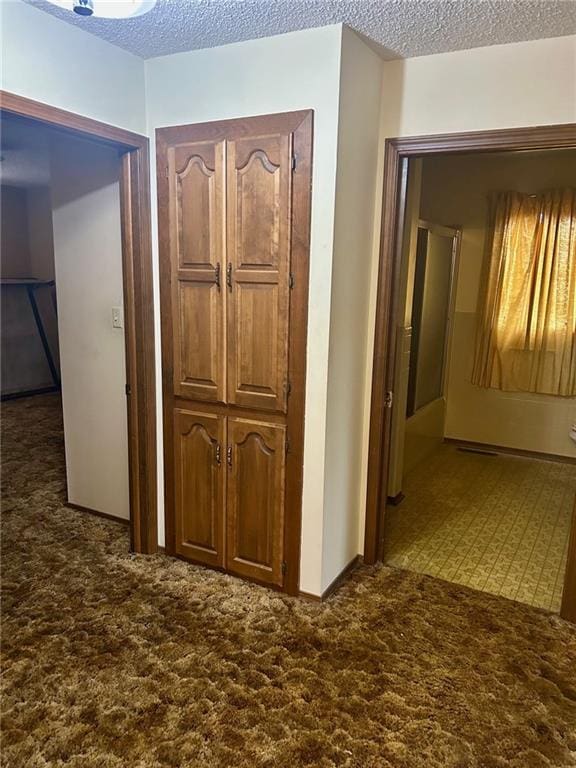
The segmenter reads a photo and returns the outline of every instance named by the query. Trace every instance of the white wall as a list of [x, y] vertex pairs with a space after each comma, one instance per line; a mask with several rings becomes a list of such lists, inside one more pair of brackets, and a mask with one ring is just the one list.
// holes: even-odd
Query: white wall
[[[576, 35], [558, 38], [487, 47], [383, 63], [383, 93], [381, 125], [381, 143], [386, 138], [576, 122]], [[369, 348], [373, 350], [378, 268], [378, 260], [375, 256], [372, 267], [369, 321]], [[369, 407], [365, 409], [363, 467], [366, 474], [369, 433]], [[372, 351], [367, 358], [365, 400], [369, 403], [372, 372]], [[374, 225], [380, 230], [378, 216]]]
[[487, 47], [388, 62], [384, 63], [384, 96], [387, 100], [383, 127], [385, 136], [403, 136], [529, 126], [571, 122], [576, 119], [576, 36], [563, 37]]
[[[158, 127], [314, 108], [314, 142], [309, 316], [307, 359], [306, 412], [301, 573], [301, 589], [319, 595], [322, 585], [321, 575], [324, 495], [324, 480], [329, 327], [336, 168], [341, 37], [341, 26], [322, 28], [153, 59], [146, 62], [148, 128], [151, 138]], [[159, 540], [164, 541], [163, 496], [163, 481], [159, 480]], [[158, 393], [160, 393], [160, 326], [157, 318]], [[157, 243], [157, 213], [153, 206], [153, 243]], [[158, 406], [158, 432], [162, 435], [161, 410]], [[156, 270], [155, 286], [158, 290], [158, 275]], [[154, 182], [152, 200], [156, 196]]]
[[120, 162], [115, 150], [83, 141], [67, 138], [54, 142], [52, 160], [52, 190], [54, 243], [58, 312], [68, 496], [70, 502], [125, 519], [129, 519], [129, 497], [124, 332], [112, 327], [112, 306], [123, 306], [122, 261], [119, 185]]
[[141, 133], [145, 130], [144, 61], [100, 39], [19, 0], [3, 0], [0, 4], [1, 50], [0, 88], [7, 91]]
[[[334, 243], [332, 272], [324, 490], [322, 591], [330, 584], [358, 553], [358, 522], [363, 513], [361, 453], [363, 448], [364, 393], [368, 334], [368, 303], [371, 265], [374, 247], [374, 220], [379, 144], [379, 124], [382, 66], [380, 58], [351, 30], [344, 28], [342, 39]], [[313, 358], [308, 364], [312, 371], [317, 363]]]
[[423, 163], [421, 218], [438, 223], [454, 223], [463, 228], [453, 331], [452, 359], [448, 382], [446, 436], [463, 440], [498, 445], [506, 447], [576, 457], [576, 446], [568, 436], [569, 427], [576, 419], [576, 399], [525, 393], [506, 392], [474, 386], [471, 382], [482, 266], [484, 261], [487, 232], [490, 194], [499, 190], [514, 190], [530, 194], [576, 184], [576, 151], [564, 151], [426, 158]]

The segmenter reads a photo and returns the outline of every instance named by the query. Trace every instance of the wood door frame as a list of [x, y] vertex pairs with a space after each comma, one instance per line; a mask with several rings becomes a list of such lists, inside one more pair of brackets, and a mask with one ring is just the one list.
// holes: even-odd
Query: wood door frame
[[121, 156], [120, 188], [125, 331], [130, 513], [131, 550], [149, 555], [157, 551], [157, 491], [154, 319], [150, 206], [149, 140], [144, 136], [5, 91], [0, 91], [0, 114], [24, 118], [74, 137], [88, 139], [116, 148]]
[[576, 624], [576, 499], [572, 516], [572, 523], [569, 543], [568, 548], [567, 561], [560, 613], [561, 617]]
[[[373, 564], [382, 558], [383, 526], [390, 443], [391, 408], [386, 407], [386, 391], [390, 389], [390, 373], [393, 369], [395, 356], [394, 331], [394, 308], [398, 302], [396, 280], [401, 257], [402, 234], [406, 192], [405, 175], [405, 161], [417, 157], [495, 152], [560, 149], [576, 149], [576, 124], [557, 125], [386, 139], [385, 147], [382, 212], [371, 396], [364, 557], [366, 563]], [[576, 620], [576, 535], [573, 525], [561, 614], [564, 617]]]
[[[291, 385], [288, 409], [285, 419], [290, 441], [290, 449], [286, 458], [286, 475], [284, 555], [286, 570], [283, 590], [292, 595], [298, 595], [299, 579], [304, 442], [304, 428], [310, 239], [311, 215], [313, 128], [313, 109], [162, 128], [156, 129], [160, 274], [162, 345], [164, 454], [166, 550], [169, 554], [175, 554], [175, 535], [174, 520], [175, 510], [174, 487], [173, 414], [174, 405], [171, 295], [170, 288], [171, 272], [168, 221], [165, 215], [168, 200], [167, 157], [167, 142], [179, 142], [232, 140], [256, 133], [292, 133], [296, 165], [292, 178], [291, 267], [294, 283], [290, 295], [289, 377]], [[247, 418], [274, 419], [275, 413], [226, 405], [227, 411]], [[223, 413], [223, 406], [202, 401], [178, 399], [177, 403], [192, 408], [197, 407]]]

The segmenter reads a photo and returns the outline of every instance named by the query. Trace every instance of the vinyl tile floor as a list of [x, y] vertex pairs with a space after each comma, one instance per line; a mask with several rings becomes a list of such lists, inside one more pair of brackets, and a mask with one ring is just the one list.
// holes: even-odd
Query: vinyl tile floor
[[387, 507], [385, 537], [385, 564], [423, 573], [559, 613], [572, 515], [576, 492], [576, 465], [503, 454], [490, 455], [461, 451], [453, 444], [445, 444], [431, 457], [414, 468], [405, 478], [404, 499], [398, 506]]

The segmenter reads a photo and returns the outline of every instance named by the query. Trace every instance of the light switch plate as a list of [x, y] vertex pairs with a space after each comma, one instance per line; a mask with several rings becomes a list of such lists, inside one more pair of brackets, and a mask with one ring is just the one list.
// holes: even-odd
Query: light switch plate
[[113, 328], [123, 329], [124, 325], [123, 311], [122, 307], [112, 307], [112, 324]]

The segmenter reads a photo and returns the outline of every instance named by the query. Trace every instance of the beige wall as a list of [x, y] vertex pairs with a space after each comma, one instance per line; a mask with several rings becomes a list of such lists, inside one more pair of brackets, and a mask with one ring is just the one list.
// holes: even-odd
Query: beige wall
[[[438, 398], [421, 408], [409, 418], [405, 420], [404, 439], [404, 449], [402, 471], [402, 479], [425, 458], [435, 452], [441, 445], [444, 439], [446, 412], [446, 398]], [[401, 485], [399, 491], [403, 490]]]
[[0, 86], [4, 90], [141, 133], [145, 130], [144, 62], [135, 56], [77, 27], [62, 21], [20, 0], [5, 0], [0, 3], [1, 52]]
[[54, 143], [52, 161], [52, 189], [54, 240], [67, 478], [68, 499], [73, 503], [125, 519], [129, 518], [127, 423], [125, 388], [126, 374], [123, 330], [112, 327], [112, 306], [123, 306], [123, 297], [119, 178], [120, 163], [115, 149], [67, 138]]
[[480, 282], [487, 232], [489, 195], [498, 190], [514, 190], [529, 193], [576, 184], [576, 151], [547, 153], [522, 153], [430, 158], [423, 161], [422, 217], [438, 223], [450, 223], [463, 227], [448, 394], [446, 436], [454, 438], [561, 455], [576, 456], [576, 446], [568, 437], [569, 427], [576, 418], [576, 400], [535, 394], [505, 392], [473, 386], [471, 380]]
[[384, 63], [384, 94], [388, 104], [384, 112], [383, 129], [385, 136], [403, 136], [468, 131], [573, 122], [576, 118], [576, 36], [562, 37], [466, 50], [389, 62]]
[[0, 203], [1, 219], [0, 223], [1, 239], [1, 273], [3, 278], [30, 277], [30, 246], [28, 232], [27, 189], [3, 185], [0, 188]]
[[376, 186], [379, 146], [379, 119], [381, 84], [381, 60], [354, 32], [344, 27], [342, 41], [334, 242], [332, 273], [325, 460], [322, 589], [326, 589], [358, 552], [358, 521], [365, 502], [361, 497], [363, 436], [365, 372], [368, 337], [367, 331], [368, 307], [366, 300], [370, 286], [370, 272], [374, 246], [374, 211], [379, 192]]

